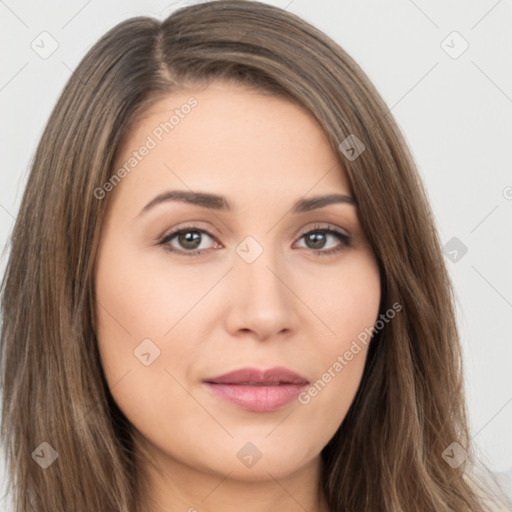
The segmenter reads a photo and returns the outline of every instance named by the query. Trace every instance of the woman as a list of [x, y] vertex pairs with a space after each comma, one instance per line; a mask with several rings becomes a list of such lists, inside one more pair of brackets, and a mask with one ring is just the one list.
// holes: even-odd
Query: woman
[[427, 199], [404, 139], [381, 98], [357, 64], [327, 36], [294, 15], [260, 2], [225, 0], [180, 9], [162, 22], [149, 18], [132, 18], [111, 29], [87, 54], [65, 87], [40, 141], [12, 237], [12, 248], [3, 285], [2, 372], [2, 433], [17, 510], [52, 511], [298, 510], [327, 511], [491, 511], [474, 476], [475, 464], [467, 426], [460, 351], [450, 284]]

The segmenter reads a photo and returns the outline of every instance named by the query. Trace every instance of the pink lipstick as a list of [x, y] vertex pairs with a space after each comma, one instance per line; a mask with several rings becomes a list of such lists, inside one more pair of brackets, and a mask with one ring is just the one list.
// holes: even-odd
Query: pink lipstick
[[210, 391], [244, 409], [259, 412], [274, 411], [286, 405], [295, 399], [302, 389], [310, 383], [306, 378], [284, 367], [276, 367], [265, 370], [254, 368], [243, 368], [212, 378], [208, 378], [203, 381]]

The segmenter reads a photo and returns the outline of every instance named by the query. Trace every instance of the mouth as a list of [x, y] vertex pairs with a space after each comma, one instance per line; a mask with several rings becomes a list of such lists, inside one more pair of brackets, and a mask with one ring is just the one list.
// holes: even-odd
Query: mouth
[[281, 408], [293, 401], [301, 391], [309, 382], [306, 378], [288, 369], [281, 367], [277, 367], [266, 370], [262, 370], [254, 368], [246, 368], [227, 373], [217, 377], [205, 379], [203, 382], [210, 392], [228, 402], [244, 409], [256, 412], [270, 412]]

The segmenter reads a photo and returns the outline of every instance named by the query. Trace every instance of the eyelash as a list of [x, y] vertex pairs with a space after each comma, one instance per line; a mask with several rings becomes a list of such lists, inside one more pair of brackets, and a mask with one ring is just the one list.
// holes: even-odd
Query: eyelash
[[[351, 245], [351, 240], [349, 236], [331, 228], [315, 225], [313, 228], [301, 233], [299, 240], [305, 236], [312, 233], [320, 232], [333, 235], [339, 239], [342, 243], [341, 245], [327, 250], [316, 249], [310, 249], [315, 255], [322, 256], [328, 256], [342, 251]], [[205, 230], [201, 229], [196, 226], [190, 225], [186, 226], [166, 235], [159, 241], [157, 245], [162, 246], [166, 251], [187, 256], [201, 255], [206, 249], [197, 249], [189, 251], [179, 250], [174, 248], [170, 248], [167, 244], [178, 235], [192, 231], [203, 233], [215, 240], [213, 236]]]

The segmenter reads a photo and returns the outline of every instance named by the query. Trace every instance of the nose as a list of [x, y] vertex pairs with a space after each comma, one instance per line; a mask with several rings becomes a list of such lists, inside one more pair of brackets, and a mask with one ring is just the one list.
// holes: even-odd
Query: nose
[[235, 260], [234, 269], [228, 274], [228, 306], [229, 310], [226, 319], [226, 328], [233, 336], [238, 336], [242, 333], [250, 333], [257, 339], [261, 341], [277, 337], [286, 337], [296, 331], [298, 322], [297, 308], [300, 303], [293, 289], [294, 285], [290, 272], [285, 270], [283, 265], [278, 265], [275, 259], [270, 257], [270, 250], [265, 250], [254, 262], [248, 263], [242, 259]]

